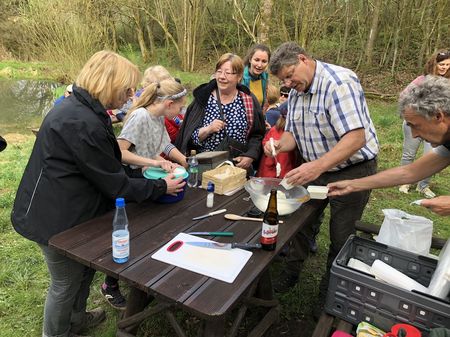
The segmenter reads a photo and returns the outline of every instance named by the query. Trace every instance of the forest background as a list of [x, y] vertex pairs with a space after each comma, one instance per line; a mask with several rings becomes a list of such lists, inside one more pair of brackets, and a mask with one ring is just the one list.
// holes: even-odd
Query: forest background
[[[396, 111], [396, 100], [400, 91], [413, 79], [421, 73], [426, 59], [438, 48], [450, 48], [450, 7], [447, 0], [218, 0], [0, 0], [0, 77], [52, 79], [67, 84], [73, 81], [80, 68], [93, 53], [101, 49], [115, 50], [128, 58], [143, 70], [150, 65], [163, 64], [191, 90], [208, 79], [219, 56], [230, 51], [243, 56], [248, 48], [256, 42], [267, 44], [273, 50], [284, 41], [296, 41], [318, 59], [353, 69], [358, 75], [369, 98], [370, 113], [376, 127], [381, 147], [379, 161], [379, 170], [399, 165], [402, 147], [401, 122]], [[0, 335], [16, 337], [41, 335], [43, 305], [49, 280], [44, 261], [38, 247], [13, 231], [9, 218], [15, 193], [35, 140], [30, 130], [23, 130], [23, 134], [7, 134], [8, 146], [0, 158], [0, 234], [4, 242], [0, 247], [0, 256], [8, 258], [0, 271]], [[318, 239], [319, 252], [310, 258], [302, 273], [302, 282], [290, 292], [278, 297], [283, 307], [280, 320], [264, 336], [271, 337], [299, 335], [309, 336], [314, 328], [311, 310], [315, 304], [319, 281], [324, 269], [329, 241], [327, 226], [329, 215], [328, 211]], [[412, 214], [424, 216], [434, 221], [434, 235], [445, 238], [450, 238], [449, 217], [441, 217], [421, 207], [411, 206], [410, 202], [421, 197], [415, 190], [408, 195], [399, 193], [397, 188], [373, 190], [363, 221], [380, 224], [383, 219], [382, 209], [397, 208]], [[98, 290], [104, 276], [98, 273], [92, 288], [89, 307], [100, 306], [108, 310], [108, 321], [90, 334], [97, 337], [115, 336], [117, 313], [106, 305]], [[167, 337], [175, 334], [163, 316], [157, 316], [142, 326], [139, 336]], [[439, 195], [448, 195], [449, 168], [433, 177], [431, 188]], [[177, 312], [178, 317], [191, 336], [196, 335], [197, 319]], [[258, 311], [245, 320], [237, 336], [247, 336], [250, 327], [261, 319]]]
[[409, 81], [422, 72], [423, 66], [428, 56], [437, 49], [450, 47], [450, 7], [447, 0], [298, 0], [294, 1], [282, 0], [112, 0], [3, 0], [0, 4], [0, 61], [9, 60], [46, 62], [43, 71], [48, 77], [67, 83], [74, 79], [80, 68], [93, 53], [101, 49], [111, 49], [131, 57], [138, 55], [140, 66], [144, 68], [150, 64], [161, 64], [187, 72], [210, 72], [219, 55], [231, 51], [242, 56], [253, 43], [264, 43], [274, 49], [284, 41], [296, 41], [318, 59], [348, 67], [358, 72], [368, 94], [396, 95]]

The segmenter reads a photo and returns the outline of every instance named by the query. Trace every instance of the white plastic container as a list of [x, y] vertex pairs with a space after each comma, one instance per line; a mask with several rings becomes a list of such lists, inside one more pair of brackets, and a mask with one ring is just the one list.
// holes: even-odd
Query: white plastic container
[[309, 185], [307, 189], [310, 195], [310, 198], [313, 199], [318, 199], [322, 200], [326, 198], [327, 198], [328, 188], [327, 186], [321, 186]]

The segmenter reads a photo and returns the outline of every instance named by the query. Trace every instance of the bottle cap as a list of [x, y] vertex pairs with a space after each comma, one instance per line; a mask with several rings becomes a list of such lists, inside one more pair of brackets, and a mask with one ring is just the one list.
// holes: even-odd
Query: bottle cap
[[214, 183], [213, 183], [209, 181], [207, 185], [207, 191], [210, 192], [214, 192]]
[[125, 205], [125, 203], [124, 198], [117, 198], [116, 201], [116, 207], [124, 207]]

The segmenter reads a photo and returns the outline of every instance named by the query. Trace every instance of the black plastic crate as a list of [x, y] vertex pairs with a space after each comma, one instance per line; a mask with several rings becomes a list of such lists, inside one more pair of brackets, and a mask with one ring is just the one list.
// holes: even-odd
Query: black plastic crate
[[436, 260], [423, 256], [418, 255], [373, 241], [352, 235], [349, 238], [333, 263], [331, 269], [331, 273], [325, 309], [328, 313], [354, 324], [366, 321], [386, 331], [390, 331], [391, 326], [397, 323], [408, 323], [415, 326], [427, 335], [431, 328], [442, 327], [450, 328], [450, 302], [425, 294], [414, 291], [410, 291], [378, 281], [373, 276], [346, 266], [349, 259], [355, 258], [371, 266], [374, 260], [379, 259], [397, 269], [423, 285], [428, 286], [437, 264]]

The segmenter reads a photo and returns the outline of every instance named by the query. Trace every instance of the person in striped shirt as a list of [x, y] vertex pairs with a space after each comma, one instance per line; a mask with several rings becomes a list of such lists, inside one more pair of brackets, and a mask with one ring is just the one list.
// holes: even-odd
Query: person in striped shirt
[[[290, 88], [285, 132], [279, 141], [275, 143], [277, 153], [291, 151], [297, 147], [301, 154], [304, 162], [286, 174], [289, 183], [296, 185], [326, 185], [331, 182], [343, 179], [363, 177], [376, 172], [376, 159], [379, 147], [375, 129], [370, 116], [362, 87], [356, 74], [348, 69], [316, 60], [310, 56], [302, 47], [291, 41], [281, 45], [274, 53], [270, 62], [270, 72], [280, 80], [280, 84]], [[324, 297], [328, 285], [329, 271], [332, 262], [350, 234], [355, 233], [354, 224], [361, 216], [369, 197], [370, 191], [364, 191], [347, 196], [330, 199], [330, 243], [327, 265], [327, 272], [322, 279], [320, 297]], [[298, 281], [300, 269], [309, 252], [308, 240], [312, 239], [314, 224], [306, 227], [297, 234], [290, 247], [290, 252], [286, 260], [286, 266], [275, 284], [275, 290], [281, 292], [288, 289]], [[267, 156], [272, 154], [267, 144], [264, 149]]]

